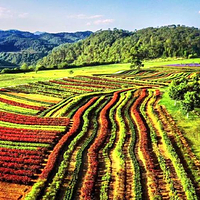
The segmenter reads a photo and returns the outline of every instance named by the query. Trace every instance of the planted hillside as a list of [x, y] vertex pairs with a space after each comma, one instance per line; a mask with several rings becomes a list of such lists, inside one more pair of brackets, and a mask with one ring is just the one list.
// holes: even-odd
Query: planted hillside
[[35, 33], [26, 32], [15, 30], [11, 30], [7, 31], [0, 31], [0, 65], [5, 66], [11, 65], [10, 66], [21, 64], [25, 62], [29, 64], [33, 64], [34, 63], [39, 59], [43, 57], [49, 53], [53, 48], [61, 44], [66, 43], [73, 43], [85, 38], [89, 36], [92, 32], [89, 31], [72, 33], [64, 33], [66, 32], [60, 33]]
[[[96, 75], [81, 75], [6, 87], [0, 89], [0, 199], [7, 199], [14, 200], [19, 199], [32, 200], [53, 199], [60, 200], [65, 199], [69, 200], [80, 199], [84, 200], [95, 199], [106, 200], [113, 199], [144, 200], [167, 199], [200, 200], [200, 163], [198, 155], [199, 149], [193, 144], [193, 140], [199, 140], [199, 124], [192, 123], [196, 129], [190, 129], [192, 133], [188, 141], [186, 131], [187, 127], [181, 127], [177, 120], [172, 117], [167, 108], [159, 103], [161, 98], [163, 102], [163, 92], [169, 84], [175, 91], [184, 88], [179, 85], [180, 80], [189, 80], [183, 84], [190, 90], [199, 90], [199, 66], [182, 66], [167, 66], [160, 68], [154, 68], [142, 70], [127, 70], [112, 74]], [[199, 122], [198, 115], [195, 121]], [[200, 110], [196, 110], [197, 115]]]
[[130, 32], [116, 29], [112, 30], [98, 31], [92, 34], [87, 38], [81, 41], [74, 44], [65, 44], [53, 49], [52, 53], [40, 60], [38, 64], [43, 66], [47, 68], [52, 68], [59, 67], [59, 68], [77, 65], [80, 66], [101, 64], [112, 63], [123, 63], [132, 62], [136, 56], [140, 55], [140, 59], [146, 59], [174, 57], [182, 57], [186, 58], [199, 57], [200, 55], [200, 32], [199, 28], [180, 26], [171, 25], [158, 28], [154, 28], [152, 27], [140, 30], [134, 32]]

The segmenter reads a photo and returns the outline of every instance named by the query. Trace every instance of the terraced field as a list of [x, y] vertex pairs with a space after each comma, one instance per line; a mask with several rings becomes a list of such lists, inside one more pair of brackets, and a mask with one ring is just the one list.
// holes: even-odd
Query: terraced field
[[175, 66], [165, 70], [158, 70], [154, 69], [138, 71], [128, 70], [120, 73], [91, 76], [77, 76], [66, 78], [9, 87], [0, 89], [0, 199], [24, 199], [28, 200], [41, 199], [99, 199], [103, 200], [110, 199], [188, 199], [200, 199], [200, 163], [184, 135], [184, 131], [177, 126], [176, 122], [165, 107], [159, 104], [163, 92], [172, 80], [182, 77], [189, 77], [194, 73], [198, 72], [198, 67], [194, 68]]

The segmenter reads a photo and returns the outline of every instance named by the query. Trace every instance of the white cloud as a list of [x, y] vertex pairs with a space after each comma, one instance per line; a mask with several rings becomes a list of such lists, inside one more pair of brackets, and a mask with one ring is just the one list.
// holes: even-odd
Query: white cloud
[[94, 19], [103, 17], [103, 15], [93, 15], [89, 16], [84, 14], [79, 14], [77, 15], [72, 15], [68, 16], [68, 18], [79, 19]]
[[198, 13], [200, 14], [200, 10]]
[[26, 18], [28, 15], [28, 13], [21, 13], [17, 15], [19, 16], [17, 17], [22, 18]]
[[9, 18], [13, 17], [13, 13], [8, 9], [4, 7], [0, 7], [0, 18]]
[[26, 18], [28, 15], [28, 13], [21, 13], [10, 10], [9, 9], [4, 7], [0, 7], [0, 19], [5, 19], [20, 18]]
[[110, 24], [114, 22], [114, 19], [101, 19], [103, 20], [98, 20], [94, 21], [94, 24], [98, 25], [101, 24]]
[[92, 15], [94, 16], [89, 16], [88, 19], [92, 19], [101, 18], [104, 16], [102, 15]]
[[87, 22], [86, 25], [88, 26], [92, 25], [91, 22]]

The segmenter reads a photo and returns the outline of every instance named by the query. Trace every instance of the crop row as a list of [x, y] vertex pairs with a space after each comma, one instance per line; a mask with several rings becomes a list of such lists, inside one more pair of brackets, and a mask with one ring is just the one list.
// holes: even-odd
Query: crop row
[[[135, 102], [132, 108], [132, 110], [134, 117], [135, 123], [137, 127], [139, 135], [139, 142], [138, 140], [139, 146], [139, 155], [141, 150], [141, 160], [142, 160], [147, 171], [148, 172], [147, 179], [150, 185], [148, 189], [150, 195], [157, 195], [157, 191], [156, 193], [158, 187], [157, 184], [155, 177], [156, 172], [154, 171], [155, 167], [152, 156], [150, 154], [149, 147], [148, 142], [149, 144], [148, 137], [148, 131], [143, 118], [141, 114], [140, 115], [139, 107], [144, 99], [145, 99], [147, 95], [147, 91], [144, 89], [143, 89], [140, 96]], [[150, 194], [152, 193], [153, 190], [154, 192], [154, 194]]]
[[116, 108], [120, 105], [123, 99], [122, 98], [118, 98], [120, 99], [110, 108], [109, 115], [109, 120], [111, 125], [110, 137], [108, 143], [106, 143], [106, 144], [102, 151], [103, 156], [105, 164], [105, 169], [104, 174], [102, 178], [102, 180], [100, 192], [100, 198], [101, 200], [105, 200], [108, 199], [109, 184], [111, 180], [111, 170], [112, 168], [111, 163], [111, 159], [109, 155], [110, 152], [112, 147], [113, 147], [115, 139], [116, 139], [117, 125], [115, 119], [115, 112]]
[[35, 110], [22, 107], [14, 106], [6, 103], [0, 102], [0, 109], [1, 111], [12, 112], [17, 114], [30, 115], [35, 115], [39, 113], [37, 112], [41, 112], [39, 110]]
[[160, 105], [157, 109], [160, 117], [161, 115], [161, 120], [163, 124], [169, 128], [174, 134], [173, 140], [171, 139], [172, 144], [174, 147], [174, 142], [176, 142], [176, 146], [175, 147], [179, 154], [179, 156], [181, 159], [183, 163], [184, 168], [188, 169], [187, 170], [187, 173], [189, 170], [192, 175], [191, 178], [193, 185], [195, 185], [197, 189], [198, 188], [200, 187], [199, 182], [199, 176], [200, 170], [198, 166], [199, 166], [199, 162], [195, 156], [187, 142], [182, 133], [175, 125], [173, 121], [171, 121], [170, 117], [166, 112]]
[[[188, 177], [186, 172], [185, 171], [180, 159], [177, 154], [168, 136], [164, 130], [163, 128], [163, 124], [159, 121], [154, 110], [151, 110], [150, 116], [156, 128], [159, 132], [160, 133], [169, 156], [172, 162], [176, 172], [182, 184], [184, 190], [188, 199], [197, 199], [195, 189], [191, 181]], [[159, 92], [157, 89], [156, 94], [156, 96], [159, 96]]]
[[0, 98], [0, 102], [1, 102], [15, 106], [20, 106], [18, 107], [26, 108], [30, 109], [37, 110], [41, 111], [45, 109], [45, 107], [40, 106], [42, 107], [30, 105], [22, 103], [7, 99], [5, 99], [1, 97]]
[[40, 107], [45, 107], [45, 108], [52, 105], [54, 103], [50, 103], [41, 101], [35, 100], [28, 98], [20, 96], [16, 93], [12, 93], [4, 92], [5, 93], [1, 93], [1, 97], [5, 99], [11, 100], [17, 102], [29, 105]]
[[[94, 110], [94, 116], [91, 120], [92, 128], [93, 128], [90, 137], [87, 137], [84, 142], [77, 154], [76, 157], [76, 162], [75, 169], [70, 180], [66, 189], [65, 190], [65, 194], [64, 198], [67, 200], [71, 200], [77, 191], [74, 191], [76, 186], [79, 183], [77, 182], [80, 174], [81, 167], [83, 164], [83, 155], [90, 144], [94, 139], [97, 134], [98, 130], [98, 116], [100, 111], [107, 103], [109, 99], [107, 100], [106, 101], [104, 96], [102, 96], [95, 104], [97, 105], [92, 105], [93, 109], [94, 108], [96, 107], [97, 109]], [[88, 115], [88, 119], [90, 118]], [[91, 128], [90, 126], [89, 128]], [[99, 104], [100, 103], [102, 104]], [[98, 107], [97, 106], [98, 104]]]
[[67, 126], [69, 123], [69, 119], [67, 118], [43, 118], [35, 116], [31, 116], [18, 114], [6, 112], [0, 111], [0, 121], [3, 121], [13, 123], [19, 124], [36, 125], [43, 125], [60, 126]]
[[16, 128], [6, 127], [1, 127], [0, 125], [0, 131], [2, 135], [5, 134], [19, 134], [24, 135], [22, 134], [35, 136], [42, 137], [43, 135], [46, 136], [51, 136], [49, 137], [57, 135], [61, 132], [60, 131], [46, 130], [41, 130], [25, 129]]
[[108, 88], [109, 89], [114, 89], [117, 87], [112, 87], [107, 85], [106, 87], [106, 85], [102, 86], [99, 84], [100, 85], [89, 83], [78, 83], [68, 82], [68, 80], [67, 79], [63, 79], [63, 81], [59, 81], [53, 80], [50, 82], [62, 85], [65, 85], [69, 87], [71, 86], [72, 88], [76, 88], [80, 90], [81, 89], [88, 89], [88, 90], [90, 89], [92, 91], [97, 91]]
[[126, 125], [124, 119], [122, 115], [122, 110], [129, 100], [129, 99], [131, 96], [130, 95], [128, 96], [123, 93], [119, 94], [121, 95], [122, 100], [121, 104], [117, 107], [116, 112], [116, 121], [118, 125], [118, 140], [116, 140], [115, 144], [116, 144], [115, 148], [113, 152], [113, 159], [117, 167], [115, 172], [117, 175], [116, 180], [114, 184], [115, 185], [114, 190], [114, 194], [113, 198], [116, 199], [123, 199], [124, 195], [125, 187], [125, 156], [123, 151], [123, 147], [124, 145], [127, 132], [126, 129]]
[[93, 79], [92, 77], [82, 76], [78, 76], [76, 77], [72, 77], [69, 79], [68, 77], [67, 79], [63, 78], [63, 80], [77, 83], [90, 84], [90, 83], [96, 87], [98, 85], [102, 86], [100, 87], [108, 86], [107, 82], [109, 82], [109, 87], [120, 88], [121, 88], [121, 84], [114, 83], [107, 81], [99, 79]]
[[42, 84], [38, 84], [37, 83], [33, 84], [26, 85], [11, 87], [7, 88], [8, 91], [10, 91], [24, 93], [38, 94], [48, 96], [62, 98], [66, 98], [71, 95], [72, 95], [72, 93], [65, 90], [64, 89], [62, 90], [51, 87], [43, 86]]
[[78, 110], [73, 117], [73, 122], [72, 126], [68, 132], [61, 138], [54, 148], [52, 152], [49, 156], [47, 163], [41, 174], [40, 174], [38, 182], [33, 186], [31, 191], [27, 197], [26, 198], [26, 199], [30, 199], [35, 198], [39, 195], [44, 185], [48, 178], [50, 173], [53, 169], [58, 158], [60, 152], [63, 147], [63, 146], [69, 139], [71, 137], [77, 132], [82, 122], [81, 121], [81, 117], [87, 108], [91, 106], [97, 99], [97, 97], [94, 97], [84, 105], [78, 109]]
[[[160, 148], [158, 139], [159, 137], [156, 133], [151, 121], [149, 113], [151, 113], [152, 110], [156, 100], [155, 96], [154, 96], [152, 91], [149, 90], [149, 95], [142, 104], [140, 109], [143, 116], [144, 117], [149, 128], [150, 134], [150, 139], [152, 144], [153, 152], [155, 153], [156, 159], [159, 165], [156, 172], [159, 173], [161, 177], [163, 174], [163, 179], [160, 179], [160, 184], [158, 179], [159, 179], [157, 174], [157, 180], [160, 186], [161, 184], [162, 186], [162, 190], [161, 190], [159, 195], [163, 195], [163, 193], [168, 193], [168, 188], [170, 193], [170, 194], [174, 199], [178, 198], [178, 197], [175, 190], [173, 181], [172, 179], [170, 170], [166, 163], [165, 158], [161, 153], [161, 149]], [[158, 90], [155, 91], [158, 93]]]
[[[79, 141], [83, 139], [85, 135], [88, 131], [89, 127], [89, 115], [94, 108], [105, 98], [103, 97], [102, 97], [95, 102], [86, 110], [85, 111], [83, 115], [83, 125], [80, 132], [78, 132], [76, 137], [73, 139], [68, 147], [67, 152], [66, 150], [63, 156], [63, 158], [64, 158], [59, 167], [58, 171], [54, 177], [53, 182], [51, 183], [47, 193], [47, 194], [43, 197], [47, 199], [51, 197], [51, 199], [54, 199], [55, 197], [56, 196], [52, 197], [51, 193], [55, 194], [57, 193], [60, 187], [58, 187], [62, 184], [64, 176], [69, 165], [70, 157], [73, 152], [75, 149]], [[74, 187], [74, 184], [76, 184], [75, 180], [73, 179], [70, 185]], [[66, 195], [67, 197], [65, 198], [69, 198], [72, 194], [72, 192], [71, 190], [71, 195]], [[76, 170], [76, 175], [74, 178], [77, 176], [78, 170], [77, 168]], [[82, 163], [79, 163], [78, 167], [79, 167], [80, 170], [80, 165]], [[72, 189], [71, 187], [70, 189]], [[91, 138], [90, 139], [91, 141]]]
[[99, 133], [92, 144], [88, 150], [88, 167], [83, 184], [82, 188], [81, 189], [81, 198], [86, 199], [91, 199], [91, 196], [94, 185], [98, 167], [98, 151], [100, 147], [105, 140], [106, 137], [108, 133], [108, 126], [109, 126], [107, 118], [108, 112], [111, 107], [112, 106], [117, 102], [119, 94], [122, 91], [118, 91], [114, 93], [113, 97], [107, 105], [101, 110], [100, 115], [100, 126]]

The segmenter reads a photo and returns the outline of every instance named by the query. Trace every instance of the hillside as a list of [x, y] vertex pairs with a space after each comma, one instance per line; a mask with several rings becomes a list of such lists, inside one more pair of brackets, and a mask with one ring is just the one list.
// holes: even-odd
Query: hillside
[[143, 59], [148, 59], [173, 57], [177, 57], [192, 58], [200, 56], [200, 31], [198, 28], [182, 26], [171, 25], [158, 28], [153, 28], [151, 27], [133, 32], [130, 32], [116, 29], [112, 30], [101, 30], [96, 32], [89, 37], [79, 42], [72, 44], [65, 44], [53, 49], [52, 53], [40, 60], [37, 64], [49, 68], [59, 68], [66, 67], [70, 65], [77, 65], [79, 66], [90, 65], [112, 63], [124, 63], [131, 62], [136, 52], [140, 54]]
[[[180, 109], [181, 103], [178, 99], [175, 106], [173, 99], [169, 99], [168, 86], [175, 81], [188, 80], [185, 84], [181, 83], [178, 89], [185, 90], [186, 86], [199, 92], [200, 88], [199, 77], [199, 65], [189, 64], [189, 60], [187, 64], [158, 65], [156, 68], [153, 62], [150, 68], [145, 67], [141, 70], [129, 70], [130, 64], [116, 64], [105, 66], [93, 66], [73, 69], [74, 73], [70, 74], [71, 69], [61, 70], [53, 70], [15, 74], [1, 74], [0, 105], [0, 199], [21, 200], [45, 199], [68, 200], [85, 199], [89, 200], [96, 199], [104, 200], [117, 199], [127, 199], [132, 200], [139, 199], [152, 200], [165, 199], [198, 200], [200, 196], [200, 184], [199, 180], [200, 168], [200, 142], [199, 138], [200, 132], [199, 127], [200, 121], [198, 108], [190, 112], [188, 119], [184, 110]], [[26, 77], [28, 82], [23, 82]]]
[[10, 30], [6, 31], [0, 31], [0, 60], [10, 63], [7, 65], [14, 64], [21, 64], [25, 62], [29, 64], [33, 64], [34, 63], [39, 59], [43, 57], [49, 53], [53, 48], [61, 44], [66, 43], [73, 43], [85, 38], [89, 36], [92, 32], [89, 31], [72, 33], [43, 33], [37, 32], [35, 33], [25, 32], [17, 30]]

